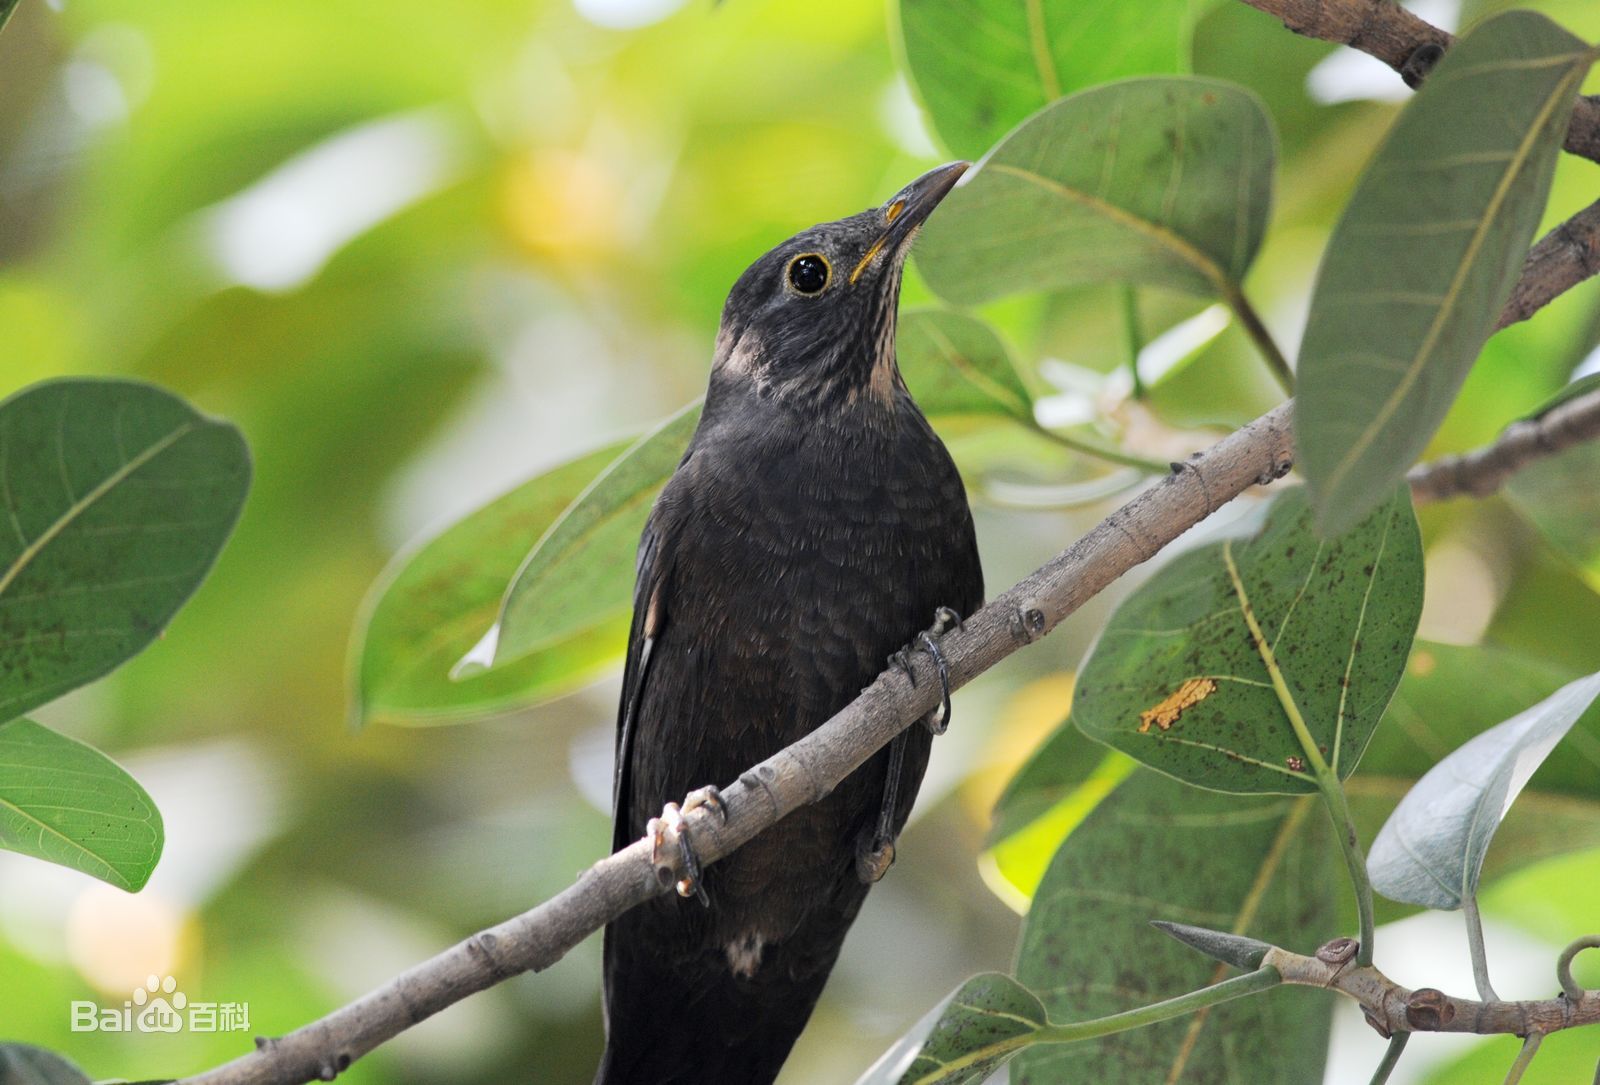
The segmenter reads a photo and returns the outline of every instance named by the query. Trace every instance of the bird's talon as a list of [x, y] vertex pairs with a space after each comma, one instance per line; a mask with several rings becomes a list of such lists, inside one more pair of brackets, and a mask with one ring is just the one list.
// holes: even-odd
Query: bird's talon
[[858, 842], [856, 854], [856, 871], [858, 878], [863, 884], [870, 885], [880, 880], [892, 865], [895, 859], [895, 846], [892, 838], [879, 835], [862, 837]]
[[897, 668], [903, 672], [913, 689], [916, 687], [916, 677], [910, 661], [908, 648], [901, 648], [888, 657], [888, 665]]
[[[700, 863], [691, 843], [683, 812], [678, 803], [668, 802], [660, 818], [651, 818], [647, 824], [647, 833], [652, 841], [652, 863], [660, 879], [665, 882], [671, 878], [672, 867], [663, 861], [661, 852], [669, 833], [675, 838], [683, 877], [676, 881], [676, 890], [681, 897], [695, 896], [704, 906], [709, 906], [709, 898], [702, 883]], [[709, 800], [702, 796], [699, 805]]]
[[951, 715], [951, 704], [948, 667], [943, 655], [936, 635], [930, 631], [924, 631], [918, 635], [918, 643], [933, 659], [936, 665], [941, 689], [941, 705], [937, 715], [931, 714], [923, 720], [934, 735], [943, 735], [947, 731]]
[[718, 788], [713, 785], [708, 785], [688, 794], [682, 806], [682, 812], [686, 814], [691, 811], [702, 806], [714, 811], [721, 823], [726, 824], [728, 814], [727, 805]]

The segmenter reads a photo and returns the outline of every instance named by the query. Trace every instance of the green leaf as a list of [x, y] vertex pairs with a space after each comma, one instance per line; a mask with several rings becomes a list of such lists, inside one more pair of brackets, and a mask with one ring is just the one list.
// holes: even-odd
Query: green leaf
[[597, 477], [559, 516], [524, 559], [503, 598], [492, 670], [592, 627], [599, 620], [627, 611], [631, 601], [637, 544], [652, 502], [678, 465], [700, 418], [700, 402], [686, 407], [632, 445]]
[[1407, 106], [1364, 175], [1332, 236], [1313, 296], [1298, 369], [1296, 427], [1301, 456], [1323, 532], [1337, 535], [1382, 501], [1424, 449], [1451, 406], [1512, 288], [1541, 215], [1576, 91], [1593, 56], [1583, 43], [1539, 14], [1517, 10], [1486, 21], [1457, 41]]
[[375, 586], [364, 609], [352, 653], [355, 721], [417, 725], [459, 722], [556, 697], [592, 679], [621, 657], [626, 642], [627, 615], [595, 615], [596, 623], [509, 664], [452, 678], [449, 672], [494, 622], [504, 594], [531, 542], [544, 535], [578, 496], [632, 444], [622, 441], [556, 467], [530, 479], [394, 561]]
[[[1248, 541], [1229, 540], [1185, 553], [1163, 567], [1119, 607], [1081, 671], [1072, 717], [1085, 732], [1149, 765], [1193, 784], [1225, 791], [1294, 793], [1317, 790], [1290, 706], [1340, 778], [1352, 772], [1402, 675], [1420, 614], [1423, 585], [1422, 541], [1404, 488], [1354, 529], [1333, 541], [1318, 541], [1305, 493], [1295, 489], [1275, 499], [1260, 533]], [[1275, 688], [1267, 656], [1276, 661], [1287, 698]], [[1258, 642], [1246, 615], [1252, 612], [1265, 643]]]
[[[1488, 645], [1460, 646], [1419, 640], [1382, 724], [1363, 757], [1361, 778], [1374, 774], [1406, 781], [1419, 779], [1455, 749], [1579, 677], [1582, 673], [1536, 656]], [[1600, 801], [1594, 780], [1600, 775], [1600, 705], [1585, 714], [1579, 725], [1546, 761], [1531, 787], [1552, 795]]]
[[[1285, 945], [1314, 944], [1332, 934], [1337, 865], [1326, 820], [1311, 799], [1228, 795], [1195, 790], [1142, 770], [1118, 787], [1066, 841], [1044, 877], [1028, 914], [1017, 955], [1016, 979], [1040, 994], [1051, 1021], [1079, 1021], [1133, 1008], [1216, 982], [1228, 970], [1148, 926], [1151, 919], [1168, 919]], [[1331, 1000], [1301, 990], [1210, 1007], [1209, 1011], [1089, 1043], [1030, 1047], [1010, 1068], [1014, 1085], [1050, 1085], [1065, 1081], [1217, 1083], [1320, 1080], [1328, 1040]]]
[[130, 892], [139, 890], [153, 873], [165, 840], [160, 814], [144, 789], [116, 763], [92, 747], [24, 718], [0, 725], [0, 847], [81, 871]]
[[1275, 137], [1264, 109], [1253, 93], [1225, 82], [1191, 77], [1132, 79], [1083, 91], [1046, 108], [1021, 125], [947, 198], [925, 228], [917, 249], [918, 267], [932, 289], [956, 304], [976, 304], [1008, 294], [1082, 283], [1123, 280], [1205, 294], [1232, 295], [1259, 248], [1270, 209]]
[[981, 1082], [1031, 1040], [1047, 1023], [1040, 999], [1010, 977], [999, 973], [984, 973], [967, 980], [899, 1040], [857, 1081], [856, 1085], [971, 1085]]
[[1502, 818], [1539, 765], [1600, 694], [1600, 673], [1570, 683], [1547, 699], [1469, 741], [1437, 764], [1406, 795], [1373, 842], [1367, 862], [1374, 889], [1392, 899], [1447, 911], [1460, 908], [1464, 899], [1475, 894], [1487, 849]]
[[1033, 399], [1021, 378], [1011, 352], [991, 326], [976, 317], [944, 309], [926, 308], [907, 311], [900, 316], [896, 347], [900, 370], [917, 403], [927, 415], [1003, 414], [1033, 425]]
[[90, 1079], [67, 1059], [50, 1051], [30, 1045], [17, 1043], [0, 1043], [0, 1081], [7, 1085], [90, 1085]]
[[234, 426], [201, 415], [177, 397], [149, 385], [126, 381], [75, 379], [36, 384], [0, 403], [0, 682], [0, 720], [13, 717], [107, 673], [150, 644], [204, 579], [236, 522], [249, 486], [250, 464], [245, 441]]
[[1020, 120], [1064, 94], [1119, 77], [1144, 73], [1180, 71], [1184, 65], [1189, 23], [1186, 0], [1148, 0], [1143, 4], [1095, 3], [1068, 0], [900, 0], [899, 17], [906, 66], [936, 130], [951, 152], [975, 159]]
[[1107, 759], [1115, 756], [1086, 738], [1068, 719], [1040, 745], [1011, 779], [995, 805], [990, 833], [990, 841], [1002, 840], [1033, 823], [1086, 783]]
[[[1600, 591], [1600, 487], [1594, 484], [1600, 476], [1600, 443], [1589, 441], [1580, 443], [1556, 455], [1536, 460], [1512, 476], [1504, 490], [1511, 503], [1536, 527], [1540, 534], [1594, 586]], [[1572, 382], [1528, 416], [1535, 420], [1564, 403], [1600, 388], [1600, 373]]]

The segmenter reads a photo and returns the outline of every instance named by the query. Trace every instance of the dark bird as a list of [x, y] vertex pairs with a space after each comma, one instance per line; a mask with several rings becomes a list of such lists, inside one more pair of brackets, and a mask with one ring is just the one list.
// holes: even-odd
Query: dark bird
[[[762, 256], [741, 275], [724, 307], [703, 414], [689, 448], [650, 514], [641, 542], [616, 749], [614, 849], [641, 838], [666, 804], [706, 785], [724, 783], [816, 728], [857, 696], [905, 645], [938, 655], [939, 628], [982, 604], [982, 579], [967, 496], [951, 458], [908, 393], [897, 366], [894, 334], [903, 263], [918, 228], [967, 168], [955, 162], [920, 177], [881, 207], [804, 231]], [[772, 1082], [810, 1015], [869, 887], [886, 869], [927, 765], [934, 725], [910, 728], [816, 804], [801, 809], [719, 862], [679, 884], [679, 893], [703, 900], [657, 897], [608, 925], [603, 948], [607, 1044], [596, 1085], [761, 1085]]]

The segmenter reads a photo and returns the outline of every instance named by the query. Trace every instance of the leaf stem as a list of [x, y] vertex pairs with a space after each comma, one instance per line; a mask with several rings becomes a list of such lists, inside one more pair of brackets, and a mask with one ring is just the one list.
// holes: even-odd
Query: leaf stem
[[1412, 1033], [1408, 1031], [1399, 1031], [1391, 1036], [1384, 1056], [1375, 1070], [1369, 1085], [1384, 1085], [1389, 1079]]
[[1124, 283], [1121, 288], [1122, 307], [1127, 353], [1127, 363], [1131, 378], [1132, 396], [1135, 400], [1143, 400], [1147, 394], [1147, 389], [1142, 380], [1139, 369], [1139, 356], [1144, 346], [1143, 334], [1139, 316], [1137, 293], [1132, 283]]
[[1480, 999], [1486, 1002], [1499, 1000], [1489, 980], [1486, 952], [1481, 918], [1475, 893], [1469, 890], [1462, 899], [1462, 909], [1466, 924], [1469, 947], [1475, 983]]
[[1521, 1049], [1516, 1059], [1510, 1068], [1505, 1079], [1505, 1085], [1517, 1085], [1521, 1080], [1526, 1069], [1539, 1049], [1543, 1039], [1543, 1034], [1538, 1032], [1530, 1032], [1525, 1039]]
[[1336, 772], [1328, 765], [1297, 704], [1255, 615], [1232, 554], [1232, 543], [1224, 543], [1223, 556], [1230, 579], [1258, 653], [1269, 674], [1274, 691], [1301, 748], [1306, 766], [1310, 771], [1334, 825], [1356, 897], [1360, 927], [1357, 966], [1372, 965], [1374, 936], [1373, 897], [1365, 860], [1344, 790]]
[[1169, 464], [1128, 452], [1090, 440], [1055, 431], [1034, 422], [1032, 427], [1038, 434], [1067, 448], [1118, 465], [1132, 467], [1151, 474], [1166, 474], [1170, 468]]
[[1286, 394], [1294, 395], [1294, 375], [1289, 363], [1239, 285], [1228, 280], [1219, 283], [1223, 299], [1239, 321], [1244, 330], [1260, 352], [1269, 369]]
[[1038, 1043], [1066, 1043], [1099, 1037], [1142, 1027], [1188, 1014], [1206, 1007], [1266, 990], [1281, 984], [1281, 977], [1274, 967], [1267, 965], [1247, 974], [1233, 977], [1213, 985], [1150, 1005], [1089, 1021], [1047, 1025], [1036, 1034]]

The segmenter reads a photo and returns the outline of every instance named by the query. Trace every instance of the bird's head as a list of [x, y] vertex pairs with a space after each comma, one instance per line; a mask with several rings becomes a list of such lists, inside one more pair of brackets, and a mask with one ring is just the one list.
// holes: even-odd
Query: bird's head
[[713, 384], [751, 389], [759, 394], [812, 402], [854, 402], [868, 395], [887, 402], [900, 384], [893, 347], [903, 262], [918, 229], [969, 166], [956, 161], [923, 174], [880, 207], [805, 230], [763, 255], [744, 272], [730, 293], [723, 314], [714, 363]]

